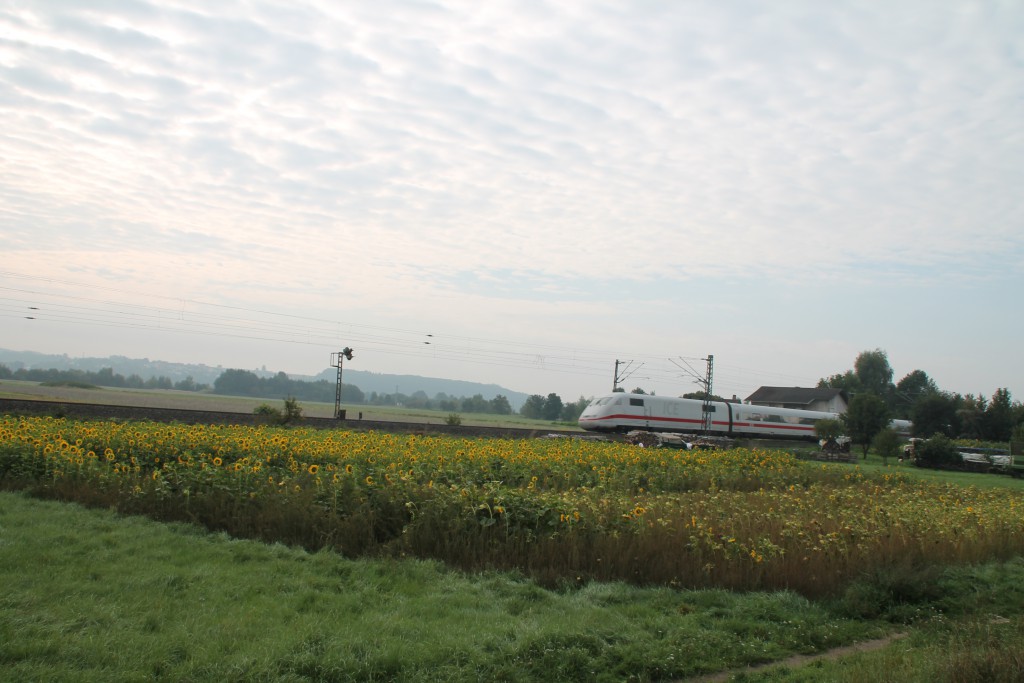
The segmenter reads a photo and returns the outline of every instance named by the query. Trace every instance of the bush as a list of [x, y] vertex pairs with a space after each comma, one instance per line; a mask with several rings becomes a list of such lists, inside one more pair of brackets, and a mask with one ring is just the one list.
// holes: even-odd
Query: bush
[[264, 403], [254, 409], [254, 415], [261, 419], [258, 421], [270, 424], [280, 424], [284, 425], [301, 421], [302, 417], [302, 409], [297, 400], [290, 396], [284, 400], [284, 406], [283, 410], [274, 407]]
[[289, 396], [284, 401], [284, 410], [281, 419], [282, 424], [286, 424], [300, 421], [302, 418], [302, 409], [295, 397]]
[[460, 415], [456, 413], [450, 413], [445, 420], [445, 424], [451, 426], [458, 426], [462, 424], [462, 419]]
[[883, 461], [887, 463], [889, 457], [897, 457], [900, 452], [900, 439], [898, 434], [891, 428], [887, 427], [878, 433], [874, 438], [872, 444], [875, 452], [882, 456]]
[[958, 467], [962, 465], [962, 459], [954, 443], [946, 436], [938, 434], [916, 445], [916, 463], [920, 466], [936, 468], [947, 467]]
[[268, 404], [264, 403], [255, 408], [253, 412], [260, 422], [271, 423], [277, 424], [282, 422], [282, 411]]
[[883, 619], [895, 623], [912, 623], [924, 617], [934, 616], [944, 595], [941, 582], [943, 568], [937, 565], [918, 567], [908, 564], [874, 568], [866, 572], [859, 579], [848, 585], [836, 604], [839, 612], [851, 618], [870, 619]]
[[816, 421], [814, 426], [816, 434], [820, 440], [829, 441], [836, 441], [839, 437], [843, 435], [844, 429], [844, 425], [840, 420], [828, 418]]

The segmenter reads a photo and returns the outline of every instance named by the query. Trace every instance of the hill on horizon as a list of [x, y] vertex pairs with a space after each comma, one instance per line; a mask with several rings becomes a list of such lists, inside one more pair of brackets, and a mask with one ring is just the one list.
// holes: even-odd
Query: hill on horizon
[[[261, 377], [271, 377], [279, 373], [262, 368], [236, 368], [198, 364], [175, 363], [145, 358], [138, 359], [123, 356], [93, 357], [73, 357], [66, 354], [45, 354], [37, 352], [0, 349], [0, 363], [12, 370], [21, 368], [34, 369], [80, 370], [94, 372], [107, 368], [118, 374], [126, 376], [136, 374], [144, 379], [166, 377], [175, 382], [191, 377], [197, 383], [211, 385], [225, 370], [234, 369], [250, 371]], [[478, 394], [488, 401], [500, 394], [505, 396], [516, 411], [528, 397], [527, 393], [513, 391], [498, 385], [403, 374], [376, 373], [345, 368], [343, 378], [344, 384], [356, 386], [367, 395], [373, 392], [380, 394], [401, 393], [408, 396], [422, 390], [431, 399], [440, 392], [452, 397], [471, 397]], [[326, 369], [315, 376], [292, 374], [288, 375], [289, 379], [309, 381], [324, 380], [335, 381], [336, 369]]]

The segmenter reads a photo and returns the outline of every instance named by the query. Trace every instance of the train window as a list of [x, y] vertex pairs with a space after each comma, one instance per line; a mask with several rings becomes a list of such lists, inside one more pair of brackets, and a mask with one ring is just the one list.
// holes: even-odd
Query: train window
[[631, 406], [637, 406], [641, 407], [644, 406], [644, 399], [632, 398], [628, 401]]
[[761, 421], [765, 418], [761, 414], [757, 413], [750, 413], [745, 416], [745, 420], [754, 421]]

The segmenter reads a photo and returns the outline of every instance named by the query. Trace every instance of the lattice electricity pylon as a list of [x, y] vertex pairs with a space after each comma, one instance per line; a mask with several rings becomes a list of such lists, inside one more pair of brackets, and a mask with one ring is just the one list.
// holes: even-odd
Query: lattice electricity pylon
[[349, 347], [345, 347], [342, 351], [331, 353], [331, 366], [338, 368], [337, 375], [335, 410], [334, 415], [335, 419], [343, 419], [343, 413], [341, 407], [343, 359], [351, 360], [353, 357], [353, 349]]

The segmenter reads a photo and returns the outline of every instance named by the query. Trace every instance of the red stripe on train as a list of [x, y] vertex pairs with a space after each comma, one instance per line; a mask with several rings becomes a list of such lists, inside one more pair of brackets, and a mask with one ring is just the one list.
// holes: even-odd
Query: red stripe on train
[[[703, 421], [694, 419], [651, 416], [641, 416], [624, 414], [610, 415], [594, 418], [580, 418], [580, 422], [597, 422], [607, 420], [620, 420], [618, 419], [651, 422], [662, 422], [701, 425]], [[755, 429], [772, 429], [802, 431], [810, 433], [814, 431], [814, 427], [806, 425], [794, 425], [782, 423], [767, 423], [733, 422], [733, 428], [745, 427]], [[713, 421], [711, 425], [718, 425], [727, 428], [730, 424], [726, 421]]]

